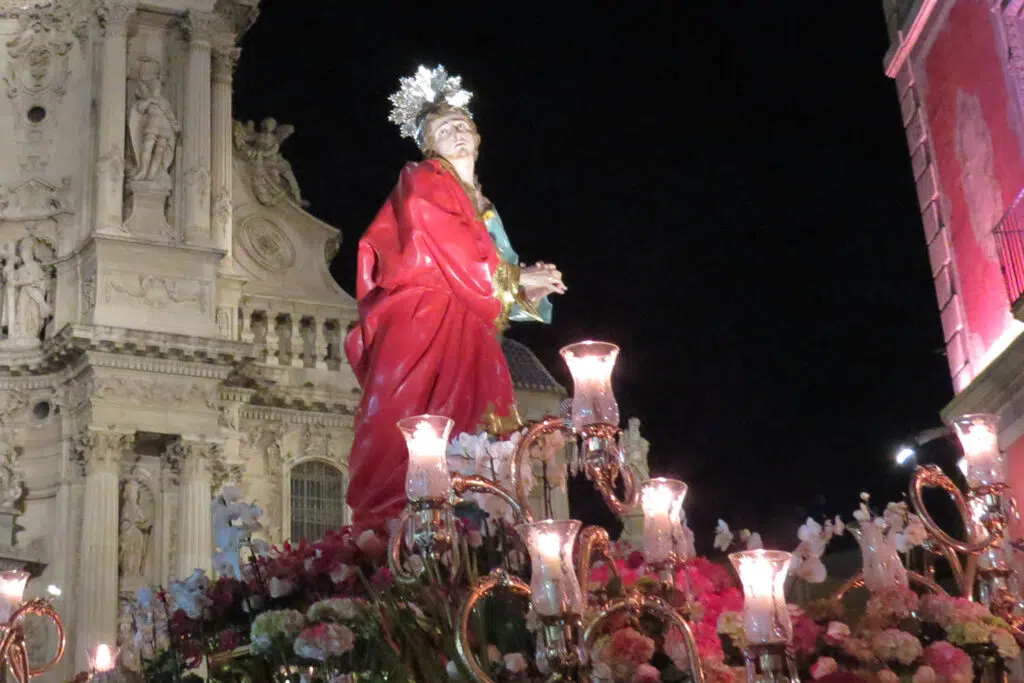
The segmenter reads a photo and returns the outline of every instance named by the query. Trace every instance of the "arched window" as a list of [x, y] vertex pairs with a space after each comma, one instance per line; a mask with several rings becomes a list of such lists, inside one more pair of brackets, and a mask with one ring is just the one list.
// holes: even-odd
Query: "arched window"
[[291, 515], [290, 540], [295, 541], [305, 540], [314, 541], [323, 538], [327, 530], [341, 526], [344, 522], [344, 479], [340, 470], [329, 464], [319, 461], [309, 461], [296, 465], [290, 471]]

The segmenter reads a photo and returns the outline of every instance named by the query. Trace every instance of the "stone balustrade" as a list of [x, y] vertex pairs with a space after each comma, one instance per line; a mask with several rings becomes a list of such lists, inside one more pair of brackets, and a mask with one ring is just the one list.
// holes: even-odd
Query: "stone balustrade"
[[257, 358], [269, 365], [303, 368], [338, 370], [344, 362], [343, 339], [348, 321], [352, 314], [341, 307], [330, 307], [314, 305], [305, 306], [298, 302], [260, 299], [243, 301], [238, 310], [240, 341], [257, 344]]

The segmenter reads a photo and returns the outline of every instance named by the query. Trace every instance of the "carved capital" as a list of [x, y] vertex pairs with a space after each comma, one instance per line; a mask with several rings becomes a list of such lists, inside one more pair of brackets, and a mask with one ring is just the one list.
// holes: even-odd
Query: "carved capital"
[[180, 472], [181, 484], [186, 484], [197, 481], [211, 480], [214, 474], [222, 468], [221, 457], [221, 449], [220, 444], [204, 441], [179, 440], [169, 446], [166, 458], [173, 468]]
[[231, 84], [233, 72], [241, 55], [241, 49], [236, 47], [218, 47], [213, 50], [212, 55], [213, 81], [217, 83]]
[[117, 473], [120, 461], [124, 452], [132, 449], [134, 445], [134, 435], [114, 432], [87, 430], [73, 438], [72, 444], [74, 455], [86, 476], [102, 472]]
[[198, 46], [209, 47], [215, 27], [215, 19], [214, 14], [189, 10], [181, 24], [182, 29], [187, 40], [194, 46]]
[[107, 35], [123, 35], [125, 31], [125, 26], [128, 19], [136, 10], [137, 4], [135, 0], [102, 0], [96, 10], [102, 27]]

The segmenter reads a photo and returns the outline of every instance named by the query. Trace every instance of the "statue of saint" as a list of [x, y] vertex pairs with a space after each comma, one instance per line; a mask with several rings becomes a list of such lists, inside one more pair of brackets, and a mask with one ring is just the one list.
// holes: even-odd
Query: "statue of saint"
[[119, 561], [122, 580], [130, 584], [132, 580], [141, 579], [145, 573], [145, 561], [148, 537], [152, 523], [142, 506], [140, 485], [137, 475], [133, 475], [124, 485], [120, 525]]
[[135, 156], [136, 167], [133, 178], [137, 180], [149, 180], [168, 179], [170, 168], [174, 160], [177, 136], [181, 129], [170, 102], [162, 93], [162, 84], [157, 77], [148, 82], [139, 81], [135, 101], [129, 113], [129, 136]]
[[279, 125], [274, 118], [264, 118], [261, 123], [258, 131], [252, 121], [245, 123], [235, 121], [233, 131], [235, 146], [246, 155], [253, 166], [253, 191], [259, 201], [266, 205], [274, 205], [282, 196], [287, 195], [302, 207], [307, 204], [302, 198], [298, 183], [290, 164], [281, 154], [280, 149], [282, 143], [295, 132], [294, 125]]
[[347, 498], [356, 525], [374, 524], [397, 515], [405, 504], [406, 445], [395, 423], [400, 419], [425, 413], [448, 416], [455, 422], [453, 433], [472, 432], [489, 416], [518, 417], [513, 386], [498, 336], [512, 319], [550, 321], [551, 307], [547, 295], [566, 292], [560, 272], [551, 264], [521, 265], [492, 203], [484, 196], [474, 170], [481, 138], [466, 107], [470, 94], [461, 89], [461, 79], [449, 77], [442, 66], [431, 71], [422, 66], [415, 77], [402, 80], [402, 89], [392, 97], [392, 121], [401, 126], [403, 136], [415, 138], [426, 160], [405, 166], [397, 185], [358, 245], [357, 292], [360, 320], [346, 337], [346, 353], [363, 391], [349, 463], [351, 477]]
[[0, 511], [12, 511], [24, 494], [24, 474], [17, 460], [17, 454], [14, 448], [5, 442], [0, 442]]
[[49, 276], [35, 255], [35, 239], [28, 235], [19, 241], [15, 249], [13, 245], [5, 245], [0, 251], [0, 256], [3, 260], [2, 270], [3, 278], [3, 308], [0, 314], [0, 323], [7, 328], [8, 339], [16, 342], [20, 345], [38, 345], [45, 324], [53, 311], [48, 299]]

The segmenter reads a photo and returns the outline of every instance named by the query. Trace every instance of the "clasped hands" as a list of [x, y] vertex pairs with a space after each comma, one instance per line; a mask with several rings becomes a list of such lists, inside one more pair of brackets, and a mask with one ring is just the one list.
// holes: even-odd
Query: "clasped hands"
[[521, 266], [519, 283], [524, 295], [529, 301], [536, 302], [550, 294], [563, 294], [568, 290], [562, 280], [562, 275], [555, 265], [537, 261], [533, 266]]

